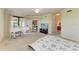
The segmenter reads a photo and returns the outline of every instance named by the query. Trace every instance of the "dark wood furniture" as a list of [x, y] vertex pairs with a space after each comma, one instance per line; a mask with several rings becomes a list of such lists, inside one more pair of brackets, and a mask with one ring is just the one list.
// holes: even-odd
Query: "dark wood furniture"
[[40, 28], [40, 32], [46, 34], [48, 34], [48, 29], [46, 29]]
[[57, 26], [57, 30], [60, 31], [61, 31], [61, 26]]

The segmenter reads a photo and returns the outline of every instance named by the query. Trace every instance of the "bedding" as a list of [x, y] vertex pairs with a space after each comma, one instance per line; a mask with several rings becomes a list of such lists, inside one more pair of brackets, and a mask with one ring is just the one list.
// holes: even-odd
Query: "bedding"
[[31, 47], [36, 51], [79, 51], [79, 44], [75, 42], [64, 39], [61, 38], [56, 36], [54, 36], [48, 35], [44, 37], [39, 39], [33, 43], [28, 45]]

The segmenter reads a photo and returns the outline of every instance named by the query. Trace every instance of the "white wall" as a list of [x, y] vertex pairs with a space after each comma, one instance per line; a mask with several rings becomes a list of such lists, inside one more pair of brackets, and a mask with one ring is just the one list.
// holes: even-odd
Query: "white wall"
[[[73, 8], [75, 9], [65, 9], [62, 11], [61, 12], [61, 16], [62, 14], [61, 19], [61, 29], [62, 27], [61, 32], [61, 36], [62, 36], [69, 39], [77, 41], [79, 41], [79, 9], [77, 8], [78, 9]], [[67, 12], [67, 10], [73, 10], [71, 12]]]
[[0, 9], [0, 41], [3, 39], [4, 35], [4, 10], [2, 9]]
[[10, 14], [9, 16], [5, 10], [4, 13], [4, 39], [9, 39], [10, 37]]
[[8, 14], [6, 14], [5, 10], [0, 8], [0, 41], [4, 39], [7, 39], [9, 36], [9, 21]]

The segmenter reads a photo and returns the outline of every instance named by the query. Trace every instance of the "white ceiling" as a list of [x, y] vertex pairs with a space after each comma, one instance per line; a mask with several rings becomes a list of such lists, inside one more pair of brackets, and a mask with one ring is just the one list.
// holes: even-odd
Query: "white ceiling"
[[6, 8], [6, 10], [10, 15], [17, 16], [32, 16], [33, 14], [33, 16], [37, 15], [41, 15], [50, 13], [54, 13], [53, 12], [62, 10], [62, 8], [38, 8], [40, 9], [40, 13], [36, 14], [32, 9], [34, 8]]

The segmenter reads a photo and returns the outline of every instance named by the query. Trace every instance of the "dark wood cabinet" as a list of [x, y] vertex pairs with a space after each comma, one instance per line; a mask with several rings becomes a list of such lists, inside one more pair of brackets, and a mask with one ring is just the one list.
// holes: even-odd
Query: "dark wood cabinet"
[[46, 29], [40, 28], [40, 32], [46, 34], [48, 34], [48, 29]]
[[57, 30], [60, 31], [61, 31], [61, 26], [57, 26]]

